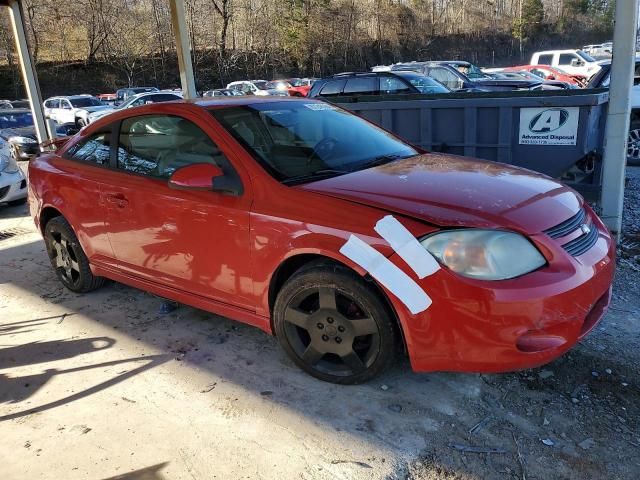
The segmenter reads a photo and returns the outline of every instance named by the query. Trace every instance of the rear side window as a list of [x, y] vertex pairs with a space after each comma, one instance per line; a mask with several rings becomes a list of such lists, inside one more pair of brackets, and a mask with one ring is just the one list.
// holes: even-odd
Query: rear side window
[[355, 77], [357, 78], [351, 78], [347, 80], [343, 93], [346, 95], [352, 94], [369, 95], [378, 94], [377, 82], [377, 78], [373, 77], [367, 77], [361, 78]]
[[580, 57], [578, 57], [574, 54], [560, 54], [559, 57], [558, 65], [571, 65], [571, 63], [574, 59], [578, 59]]
[[382, 94], [391, 94], [410, 93], [413, 91], [409, 86], [409, 85], [399, 78], [395, 77], [386, 76], [382, 76], [378, 78], [380, 84], [379, 89]]
[[552, 65], [553, 58], [553, 54], [541, 54], [543, 55], [539, 55], [537, 64], [544, 65]]
[[436, 67], [430, 68], [429, 75], [430, 77], [438, 81], [446, 86], [450, 89], [454, 90], [460, 88], [460, 83], [458, 77], [453, 73], [444, 68]]
[[340, 95], [345, 84], [345, 79], [341, 80], [336, 80], [328, 81], [322, 88], [319, 95], [325, 96]]
[[96, 133], [71, 147], [64, 155], [73, 160], [101, 165], [108, 165], [110, 157], [110, 148], [111, 130], [106, 130], [99, 133]]
[[223, 154], [211, 139], [196, 125], [190, 121], [177, 116], [157, 115], [145, 115], [125, 119], [121, 125], [117, 153], [117, 168], [128, 172], [162, 178], [168, 178], [177, 169], [187, 165], [199, 163], [209, 163], [219, 166], [226, 172], [228, 163]]

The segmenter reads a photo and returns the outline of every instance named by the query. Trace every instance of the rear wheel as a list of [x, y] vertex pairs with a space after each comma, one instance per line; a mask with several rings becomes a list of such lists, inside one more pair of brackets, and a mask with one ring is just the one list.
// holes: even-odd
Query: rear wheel
[[298, 366], [315, 377], [328, 382], [343, 384], [353, 384], [365, 382], [380, 373], [393, 359], [396, 342], [394, 323], [376, 291], [355, 274], [342, 267], [323, 265], [305, 269], [296, 274], [284, 285], [277, 298], [274, 310], [274, 319], [276, 334], [284, 350]]
[[85, 293], [96, 289], [104, 284], [104, 278], [95, 276], [91, 272], [88, 260], [73, 230], [67, 221], [62, 216], [52, 218], [46, 225], [44, 236], [46, 248], [52, 265], [60, 281], [69, 289], [78, 293]]
[[630, 129], [628, 138], [627, 147], [627, 164], [630, 165], [640, 166], [640, 119], [636, 119], [631, 121]]

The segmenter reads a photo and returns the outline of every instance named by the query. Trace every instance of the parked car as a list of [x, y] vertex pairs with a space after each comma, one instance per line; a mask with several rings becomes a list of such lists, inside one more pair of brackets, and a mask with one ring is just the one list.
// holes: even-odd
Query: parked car
[[214, 89], [207, 91], [203, 92], [202, 97], [211, 97], [232, 96], [241, 96], [245, 94], [240, 90], [228, 89]]
[[254, 325], [276, 335], [284, 350], [300, 368], [323, 380], [342, 384], [364, 382], [382, 371], [405, 349], [416, 372], [437, 370], [495, 372], [529, 368], [549, 362], [566, 352], [598, 324], [609, 303], [615, 264], [615, 245], [605, 226], [577, 193], [546, 176], [498, 163], [475, 161], [445, 154], [426, 154], [361, 118], [328, 103], [309, 99], [244, 97], [154, 104], [117, 112], [94, 123], [53, 151], [30, 161], [30, 207], [57, 277], [68, 289], [83, 294], [101, 286], [105, 277], [187, 304]]
[[[8, 149], [10, 156], [17, 161], [27, 161], [34, 157], [40, 151], [33, 119], [32, 113], [29, 109], [16, 108], [11, 109], [0, 110], [0, 141], [2, 142], [3, 148]], [[64, 125], [56, 124], [56, 137], [62, 137], [78, 131], [69, 125]]]
[[570, 74], [558, 68], [547, 65], [519, 65], [521, 66], [516, 66], [504, 68], [503, 71], [509, 72], [512, 71], [528, 71], [547, 81], [558, 81], [568, 83], [580, 87], [584, 87], [587, 82], [587, 77], [580, 74]]
[[286, 80], [274, 80], [267, 83], [266, 87], [270, 90], [276, 90], [284, 94], [289, 95], [288, 91], [293, 85]]
[[613, 43], [609, 42], [604, 44], [599, 44], [589, 45], [583, 46], [581, 50], [588, 54], [590, 56], [594, 58], [610, 57], [612, 54], [612, 44]]
[[105, 94], [98, 94], [97, 97], [99, 100], [108, 105], [115, 105], [115, 104], [117, 100], [117, 94], [115, 93], [109, 93]]
[[441, 83], [451, 90], [456, 91], [496, 91], [527, 90], [539, 88], [543, 82], [521, 79], [499, 79], [493, 78], [471, 63], [459, 61], [439, 61], [435, 62], [412, 62], [395, 64], [391, 66], [391, 72], [404, 71], [416, 71], [434, 79]]
[[11, 101], [7, 100], [0, 100], [0, 109], [7, 109], [14, 108]]
[[525, 79], [535, 81], [541, 81], [542, 83], [540, 89], [545, 90], [573, 89], [580, 88], [573, 84], [556, 80], [546, 80], [531, 72], [526, 70], [520, 70], [502, 69], [498, 68], [496, 69], [483, 69], [484, 72], [489, 73], [492, 77], [500, 79]]
[[119, 89], [116, 92], [116, 97], [115, 104], [118, 105], [124, 102], [129, 98], [133, 96], [141, 94], [141, 93], [158, 92], [158, 88], [154, 87], [129, 87], [125, 88]]
[[30, 109], [30, 105], [29, 100], [24, 99], [22, 100], [14, 100], [10, 102], [12, 107], [15, 108], [23, 108]]
[[[632, 165], [640, 166], [640, 56], [636, 56], [635, 60], [634, 79], [633, 85], [630, 96], [631, 111], [630, 128], [627, 145], [627, 164]], [[593, 76], [585, 88], [609, 88], [610, 80], [611, 60], [599, 61], [600, 69], [597, 74]]]
[[435, 93], [450, 93], [447, 88], [433, 79], [412, 71], [406, 72], [363, 72], [359, 73], [349, 72], [334, 75], [324, 79], [316, 81], [309, 92], [308, 97], [328, 97], [344, 95], [373, 95]]
[[288, 96], [287, 92], [268, 87], [268, 82], [264, 80], [251, 80], [247, 81], [237, 81], [229, 83], [226, 88], [239, 91], [246, 95], [269, 96]]
[[175, 93], [166, 93], [158, 91], [160, 92], [154, 92], [144, 93], [129, 97], [126, 101], [114, 107], [97, 111], [90, 114], [88, 118], [89, 123], [93, 122], [98, 119], [113, 112], [147, 104], [179, 100], [183, 99], [182, 95]]
[[[8, 204], [12, 206], [21, 204], [25, 202], [27, 197], [27, 183], [24, 175], [17, 162], [18, 158], [14, 145], [9, 141], [11, 137], [20, 136], [19, 129], [33, 125], [33, 119], [30, 111], [11, 107], [5, 108], [0, 108], [0, 204]], [[17, 138], [21, 143], [23, 139]]]
[[547, 65], [559, 68], [571, 75], [582, 75], [587, 78], [589, 78], [596, 73], [600, 68], [596, 60], [581, 50], [551, 50], [547, 51], [536, 52], [531, 56], [530, 65]]
[[314, 82], [319, 79], [313, 78], [294, 78], [288, 80], [291, 86], [288, 90], [289, 95], [291, 96], [306, 97], [308, 94]]
[[94, 112], [111, 108], [92, 95], [75, 95], [73, 96], [68, 96], [52, 97], [44, 101], [44, 111], [45, 117], [49, 118], [60, 124], [71, 124], [75, 125], [79, 128], [89, 124], [89, 115]]

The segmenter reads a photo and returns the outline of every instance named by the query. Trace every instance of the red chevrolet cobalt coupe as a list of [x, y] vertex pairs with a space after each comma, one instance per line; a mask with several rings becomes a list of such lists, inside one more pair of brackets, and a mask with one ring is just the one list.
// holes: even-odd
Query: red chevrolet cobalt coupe
[[30, 207], [59, 280], [73, 292], [88, 292], [102, 285], [106, 278], [251, 324], [275, 335], [294, 363], [318, 379], [343, 384], [367, 381], [391, 362], [404, 349], [415, 371], [500, 372], [542, 365], [565, 353], [596, 325], [608, 307], [614, 267], [614, 244], [603, 224], [578, 194], [550, 178], [500, 164], [422, 152], [360, 118], [328, 104], [311, 100], [242, 97], [154, 104], [115, 113], [96, 122], [30, 163]]

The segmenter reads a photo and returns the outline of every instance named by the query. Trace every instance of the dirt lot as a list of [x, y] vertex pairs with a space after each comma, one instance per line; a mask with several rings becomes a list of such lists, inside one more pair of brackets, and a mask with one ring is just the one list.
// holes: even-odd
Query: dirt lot
[[3, 479], [374, 479], [553, 479], [640, 479], [640, 416], [639, 351], [640, 271], [636, 233], [640, 233], [640, 169], [629, 169], [627, 235], [619, 265], [612, 308], [598, 329], [569, 354], [544, 368], [506, 375], [447, 374], [413, 374], [404, 360], [374, 382], [356, 387], [340, 387], [322, 383], [302, 374], [278, 348], [276, 340], [252, 328], [184, 306], [168, 316], [157, 315], [160, 299], [114, 282], [87, 296], [64, 291], [49, 266], [42, 242], [24, 208], [1, 208], [0, 215], [0, 255], [0, 470]]

